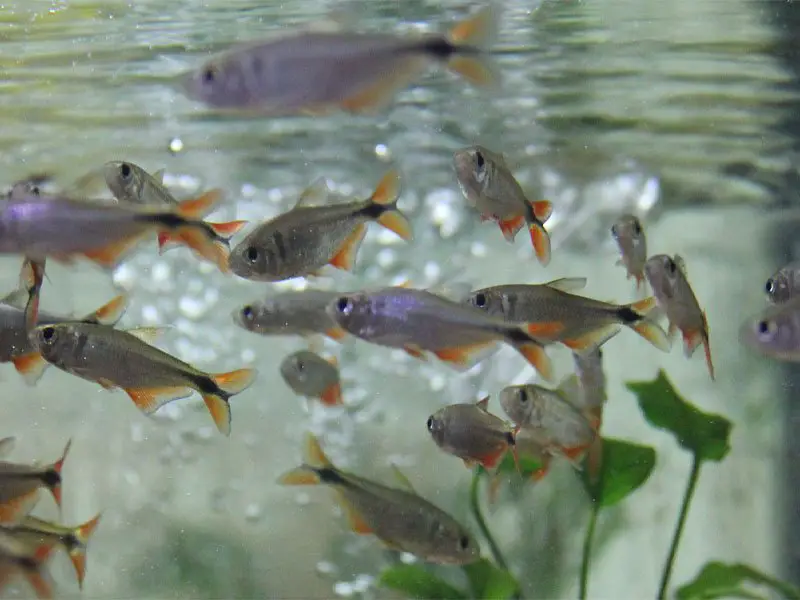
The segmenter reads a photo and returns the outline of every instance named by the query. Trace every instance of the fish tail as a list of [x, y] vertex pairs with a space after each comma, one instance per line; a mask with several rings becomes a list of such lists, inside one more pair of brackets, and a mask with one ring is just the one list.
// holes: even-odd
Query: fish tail
[[412, 236], [411, 226], [407, 218], [398, 210], [396, 205], [400, 194], [401, 188], [400, 176], [397, 170], [392, 169], [383, 176], [370, 198], [371, 202], [384, 208], [377, 219], [378, 223], [396, 234], [405, 240], [410, 240]]
[[121, 318], [127, 309], [128, 301], [128, 296], [124, 294], [117, 296], [107, 303], [92, 313], [84, 317], [83, 321], [87, 323], [110, 325], [115, 325]]
[[36, 594], [37, 598], [44, 600], [48, 600], [54, 598], [53, 584], [45, 567], [46, 562], [54, 548], [54, 544], [48, 543], [41, 545], [37, 548], [32, 556], [26, 558], [21, 564], [23, 573], [25, 578]]
[[321, 478], [319, 473], [319, 469], [332, 468], [333, 466], [322, 449], [316, 437], [312, 433], [307, 433], [305, 439], [303, 456], [304, 464], [283, 474], [277, 481], [283, 485], [316, 485], [321, 483]]
[[67, 443], [61, 456], [57, 461], [43, 470], [42, 475], [42, 482], [50, 491], [57, 505], [61, 510], [62, 492], [62, 479], [61, 475], [63, 467], [65, 461], [71, 446], [71, 438]]
[[197, 255], [215, 264], [222, 273], [229, 273], [228, 259], [230, 250], [226, 239], [223, 239], [216, 235], [214, 229], [210, 227], [206, 229], [203, 225], [211, 225], [200, 222], [189, 222], [170, 232], [162, 232], [159, 236], [159, 244], [162, 248], [166, 243], [176, 242], [188, 247]]
[[551, 259], [551, 243], [550, 238], [542, 222], [537, 220], [528, 224], [531, 241], [536, 255], [542, 266], [547, 266]]
[[222, 393], [201, 393], [202, 397], [213, 420], [219, 431], [225, 435], [230, 436], [231, 415], [230, 411], [229, 398], [247, 389], [254, 382], [257, 372], [252, 369], [241, 369], [226, 373], [211, 375], [211, 378]]
[[669, 352], [671, 346], [671, 342], [667, 333], [659, 326], [647, 317], [657, 306], [656, 298], [651, 296], [642, 300], [620, 307], [619, 312], [620, 319], [655, 347], [665, 352]]
[[447, 62], [448, 68], [476, 86], [489, 87], [496, 86], [500, 79], [499, 72], [493, 61], [479, 49], [489, 46], [496, 36], [498, 28], [498, 10], [490, 4], [473, 15], [455, 25], [447, 34], [448, 41], [455, 47], [455, 51]]
[[80, 590], [82, 589], [86, 568], [86, 547], [88, 542], [98, 525], [102, 514], [98, 514], [92, 519], [83, 524], [76, 527], [72, 533], [77, 544], [69, 550], [69, 556], [75, 569]]
[[26, 329], [31, 330], [36, 325], [38, 318], [40, 299], [40, 293], [45, 274], [45, 261], [34, 260], [29, 258], [25, 258], [20, 273], [20, 280], [21, 284], [28, 293], [28, 300], [26, 304], [25, 311]]
[[543, 223], [544, 223], [552, 216], [553, 208], [553, 204], [545, 199], [541, 201], [533, 201], [529, 203], [536, 219]]
[[530, 336], [535, 333], [530, 332], [526, 326], [521, 327], [523, 328], [515, 329], [511, 335], [509, 341], [513, 346], [540, 374], [546, 381], [553, 381], [553, 366], [551, 361], [545, 351], [543, 344]]
[[341, 385], [339, 381], [333, 383], [324, 390], [320, 396], [320, 399], [323, 404], [327, 406], [336, 406], [344, 404], [341, 391]]
[[223, 193], [221, 189], [216, 188], [203, 193], [199, 196], [185, 200], [179, 203], [176, 210], [182, 217], [199, 219], [204, 217], [214, 209], [223, 198]]

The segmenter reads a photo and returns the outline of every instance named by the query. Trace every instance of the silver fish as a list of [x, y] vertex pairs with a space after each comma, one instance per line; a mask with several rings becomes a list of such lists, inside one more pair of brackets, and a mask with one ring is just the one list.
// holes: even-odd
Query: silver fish
[[122, 388], [144, 414], [151, 414], [168, 402], [186, 397], [194, 390], [200, 393], [219, 431], [226, 435], [230, 434], [230, 398], [248, 388], [255, 379], [256, 372], [250, 368], [212, 375], [199, 370], [150, 344], [157, 330], [145, 329], [122, 331], [105, 325], [73, 322], [39, 326], [34, 331], [36, 345], [45, 360], [62, 370], [87, 380], [96, 382], [107, 389]]
[[457, 303], [423, 290], [395, 287], [342, 295], [328, 306], [328, 314], [347, 332], [365, 341], [384, 346], [403, 349], [412, 356], [422, 358], [425, 352], [432, 352], [441, 360], [460, 367], [471, 366], [479, 356], [499, 342], [509, 343], [548, 380], [552, 377], [552, 366], [542, 344], [536, 337], [542, 324], [512, 324], [486, 315], [474, 308]]
[[715, 379], [714, 368], [711, 355], [708, 324], [705, 312], [701, 308], [687, 278], [684, 261], [678, 254], [673, 257], [662, 254], [651, 257], [645, 264], [645, 274], [660, 308], [665, 312], [669, 323], [669, 332], [670, 338], [676, 329], [681, 331], [684, 343], [684, 352], [687, 357], [691, 357], [700, 343], [704, 346], [706, 361], [711, 379]]
[[179, 202], [163, 184], [164, 170], [160, 170], [152, 175], [136, 164], [126, 161], [110, 161], [103, 165], [102, 170], [106, 184], [111, 192], [118, 201], [135, 204], [176, 206]]
[[399, 192], [399, 173], [390, 170], [383, 178], [368, 200], [324, 206], [306, 205], [304, 199], [315, 194], [307, 190], [293, 209], [261, 225], [245, 237], [231, 252], [229, 262], [230, 268], [237, 276], [256, 281], [277, 281], [317, 273], [326, 263], [345, 270], [352, 270], [358, 249], [366, 233], [366, 223], [376, 221], [406, 240], [412, 238], [409, 222], [397, 209], [397, 199]]
[[335, 358], [327, 360], [315, 353], [307, 350], [303, 350], [291, 354], [282, 361], [279, 368], [282, 378], [296, 394], [307, 397], [318, 398], [325, 406], [333, 406], [342, 404], [341, 388], [338, 364]]
[[326, 308], [334, 299], [339, 297], [340, 292], [308, 289], [301, 291], [292, 291], [284, 292], [268, 297], [264, 300], [250, 303], [234, 311], [232, 315], [234, 323], [248, 331], [263, 335], [297, 335], [307, 337], [322, 334], [338, 341], [346, 337], [346, 332], [326, 313]]
[[14, 523], [28, 514], [38, 500], [39, 488], [47, 488], [51, 493], [58, 506], [61, 507], [61, 472], [71, 445], [71, 440], [66, 445], [60, 458], [52, 464], [43, 466], [34, 466], [4, 461], [0, 461], [0, 523]]
[[765, 286], [765, 290], [768, 298], [772, 303], [777, 304], [786, 302], [799, 295], [800, 289], [800, 261], [796, 261], [783, 266], [768, 279]]
[[352, 531], [362, 534], [373, 534], [389, 547], [412, 554], [428, 562], [458, 565], [471, 563], [479, 559], [479, 546], [469, 531], [448, 514], [415, 493], [403, 477], [405, 489], [392, 488], [340, 470], [330, 462], [313, 436], [308, 434], [306, 440], [303, 465], [288, 472], [280, 477], [279, 482], [283, 485], [329, 485], [337, 491], [341, 504], [348, 515]]
[[747, 320], [740, 329], [740, 340], [744, 345], [769, 357], [785, 361], [800, 362], [800, 298], [794, 298], [787, 302], [769, 307], [759, 314]]
[[359, 113], [374, 113], [387, 104], [395, 93], [408, 85], [432, 63], [443, 63], [476, 85], [492, 85], [498, 78], [492, 66], [480, 49], [493, 35], [496, 25], [495, 11], [490, 6], [457, 25], [446, 35], [429, 35], [418, 38], [408, 38], [383, 34], [368, 34], [310, 26], [263, 42], [252, 42], [235, 48], [208, 61], [198, 69], [183, 76], [182, 83], [186, 96], [212, 107], [236, 110], [246, 109], [269, 115], [294, 114], [319, 114], [339, 109]]
[[624, 214], [611, 226], [611, 232], [620, 250], [621, 257], [617, 264], [623, 266], [627, 269], [628, 279], [635, 278], [638, 290], [645, 281], [644, 266], [647, 259], [647, 247], [645, 234], [641, 222], [636, 216], [629, 214]]
[[483, 220], [495, 220], [508, 241], [513, 241], [519, 230], [527, 223], [531, 241], [538, 259], [543, 266], [549, 264], [551, 256], [551, 242], [544, 225], [551, 215], [553, 208], [549, 201], [530, 201], [514, 177], [506, 163], [504, 156], [481, 146], [472, 146], [455, 152], [453, 158], [454, 168], [460, 188], [469, 205], [479, 212]]
[[629, 327], [661, 351], [668, 351], [671, 346], [666, 334], [658, 325], [647, 318], [648, 313], [656, 306], [656, 299], [652, 297], [627, 305], [616, 305], [573, 294], [569, 291], [584, 287], [585, 278], [564, 278], [537, 285], [499, 285], [474, 291], [465, 303], [493, 316], [514, 323], [551, 323], [550, 331], [541, 330], [540, 338], [560, 342], [575, 351], [584, 352], [600, 346], [617, 334], [623, 325]]

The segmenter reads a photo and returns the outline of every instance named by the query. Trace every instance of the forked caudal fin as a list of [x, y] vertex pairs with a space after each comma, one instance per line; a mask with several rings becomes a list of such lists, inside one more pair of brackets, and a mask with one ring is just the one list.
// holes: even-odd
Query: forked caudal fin
[[257, 372], [253, 369], [242, 369], [225, 373], [212, 375], [211, 378], [222, 393], [202, 393], [203, 399], [215, 424], [220, 432], [227, 436], [230, 436], [230, 428], [231, 416], [229, 402], [230, 397], [244, 391], [254, 382]]
[[487, 87], [496, 87], [500, 81], [499, 71], [491, 59], [480, 51], [492, 43], [496, 36], [498, 27], [497, 8], [491, 5], [483, 8], [473, 15], [455, 25], [447, 34], [447, 39], [456, 49], [447, 64], [449, 69], [463, 77], [473, 85]]
[[82, 589], [85, 576], [86, 566], [86, 545], [99, 524], [101, 514], [99, 514], [85, 523], [74, 528], [72, 535], [77, 543], [73, 547], [68, 550], [69, 555], [75, 570], [80, 589]]
[[67, 443], [61, 456], [56, 462], [49, 466], [44, 468], [41, 476], [43, 484], [49, 489], [57, 505], [61, 510], [61, 474], [63, 467], [65, 461], [71, 446], [71, 438]]
[[307, 433], [304, 444], [304, 452], [303, 456], [304, 464], [286, 473], [279, 477], [278, 482], [283, 485], [318, 485], [321, 481], [316, 470], [326, 468], [333, 468], [332, 464], [327, 457], [321, 447], [316, 437], [312, 433]]
[[234, 221], [227, 223], [211, 223], [196, 221], [190, 221], [172, 231], [162, 231], [159, 235], [159, 244], [161, 248], [170, 243], [179, 243], [188, 247], [198, 256], [216, 265], [221, 272], [228, 273], [230, 269], [228, 262], [229, 254], [228, 239], [247, 223], [243, 221]]
[[665, 352], [669, 352], [671, 348], [671, 340], [667, 334], [661, 327], [645, 317], [656, 308], [657, 305], [655, 297], [650, 297], [623, 307], [623, 309], [628, 309], [637, 315], [639, 318], [635, 323], [627, 322], [625, 323], [655, 347]]
[[390, 170], [382, 178], [370, 198], [372, 203], [385, 208], [377, 218], [378, 223], [408, 242], [412, 237], [411, 227], [406, 217], [395, 207], [400, 194], [401, 185], [399, 173], [395, 170]]

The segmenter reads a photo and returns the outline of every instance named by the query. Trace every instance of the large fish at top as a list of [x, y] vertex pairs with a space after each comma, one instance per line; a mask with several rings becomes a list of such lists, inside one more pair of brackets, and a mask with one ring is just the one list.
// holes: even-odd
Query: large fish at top
[[498, 76], [481, 48], [492, 39], [497, 26], [495, 8], [487, 7], [468, 19], [459, 23], [446, 34], [430, 34], [418, 37], [407, 37], [346, 31], [339, 27], [308, 27], [261, 42], [248, 43], [209, 60], [198, 69], [184, 76], [182, 83], [186, 95], [211, 107], [232, 110], [250, 110], [264, 115], [319, 114], [339, 110], [360, 113], [373, 113], [384, 107], [397, 92], [423, 73], [431, 63], [442, 63], [475, 85], [492, 85], [498, 81]]

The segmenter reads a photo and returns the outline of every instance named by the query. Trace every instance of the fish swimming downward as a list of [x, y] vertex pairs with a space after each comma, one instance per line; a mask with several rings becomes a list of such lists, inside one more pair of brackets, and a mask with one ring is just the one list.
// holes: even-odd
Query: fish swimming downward
[[521, 228], [527, 225], [536, 256], [543, 266], [549, 264], [551, 256], [551, 242], [544, 225], [551, 215], [553, 208], [549, 201], [529, 201], [508, 167], [504, 156], [481, 146], [475, 146], [455, 151], [453, 159], [453, 164], [460, 188], [469, 205], [480, 213], [483, 220], [493, 220], [497, 222], [506, 240], [513, 241]]
[[259, 42], [246, 43], [215, 57], [182, 78], [183, 89], [189, 98], [219, 109], [252, 112], [263, 115], [322, 114], [337, 110], [359, 113], [375, 113], [387, 105], [395, 94], [425, 72], [431, 63], [442, 63], [477, 86], [493, 86], [500, 79], [488, 57], [482, 50], [494, 37], [497, 28], [496, 9], [487, 6], [468, 19], [457, 24], [446, 35], [438, 34], [410, 37], [348, 31], [332, 22], [322, 26], [309, 26]]
[[425, 290], [402, 287], [391, 287], [382, 289], [341, 295], [328, 306], [328, 314], [348, 333], [370, 343], [400, 349], [417, 358], [424, 358], [424, 352], [431, 352], [441, 360], [457, 367], [469, 367], [481, 358], [499, 342], [505, 342], [516, 350], [547, 379], [552, 378], [552, 364], [539, 337], [544, 334], [551, 334], [550, 323], [512, 324], [485, 314], [475, 308], [454, 302]]
[[399, 173], [393, 170], [385, 174], [368, 200], [329, 205], [318, 205], [319, 198], [328, 194], [316, 188], [326, 185], [322, 179], [316, 181], [303, 193], [293, 209], [259, 226], [234, 248], [230, 256], [230, 268], [236, 275], [249, 280], [275, 282], [295, 277], [318, 274], [321, 268], [328, 264], [343, 270], [352, 270], [358, 250], [366, 233], [366, 223], [375, 221], [404, 239], [411, 239], [411, 227], [404, 215], [396, 208], [400, 187]]
[[200, 393], [215, 424], [221, 433], [229, 436], [231, 417], [229, 399], [248, 388], [255, 380], [256, 370], [244, 369], [218, 374], [208, 374], [151, 345], [159, 329], [145, 328], [123, 331], [104, 325], [78, 322], [53, 324], [38, 327], [34, 330], [36, 344], [45, 360], [62, 370], [87, 380], [96, 382], [106, 389], [122, 388], [143, 413], [151, 414], [169, 402], [187, 397], [194, 390]]
[[126, 161], [109, 161], [103, 165], [102, 170], [105, 181], [110, 191], [118, 201], [131, 204], [176, 206], [180, 203], [163, 184], [164, 170], [160, 170], [152, 175], [136, 164]]
[[621, 257], [617, 264], [625, 267], [629, 278], [634, 278], [638, 290], [645, 283], [644, 266], [647, 260], [647, 247], [645, 234], [641, 222], [636, 216], [629, 214], [624, 214], [611, 226], [611, 233], [619, 248]]
[[648, 313], [656, 307], [656, 298], [652, 297], [626, 305], [619, 305], [603, 302], [570, 293], [585, 286], [586, 280], [582, 278], [564, 278], [537, 285], [525, 285], [521, 284], [501, 285], [475, 290], [465, 302], [491, 316], [513, 323], [551, 323], [550, 334], [543, 333], [538, 337], [549, 342], [559, 342], [576, 352], [589, 351], [600, 346], [613, 337], [626, 325], [658, 349], [667, 352], [670, 347], [670, 342], [665, 332], [654, 322], [648, 318]]
[[428, 562], [443, 564], [461, 565], [473, 562], [480, 558], [479, 545], [469, 531], [448, 514], [415, 493], [407, 479], [395, 470], [404, 489], [392, 488], [340, 470], [328, 460], [315, 437], [308, 433], [305, 444], [304, 464], [282, 475], [278, 481], [283, 485], [328, 485], [334, 489], [355, 533], [375, 535], [389, 548], [410, 553]]

